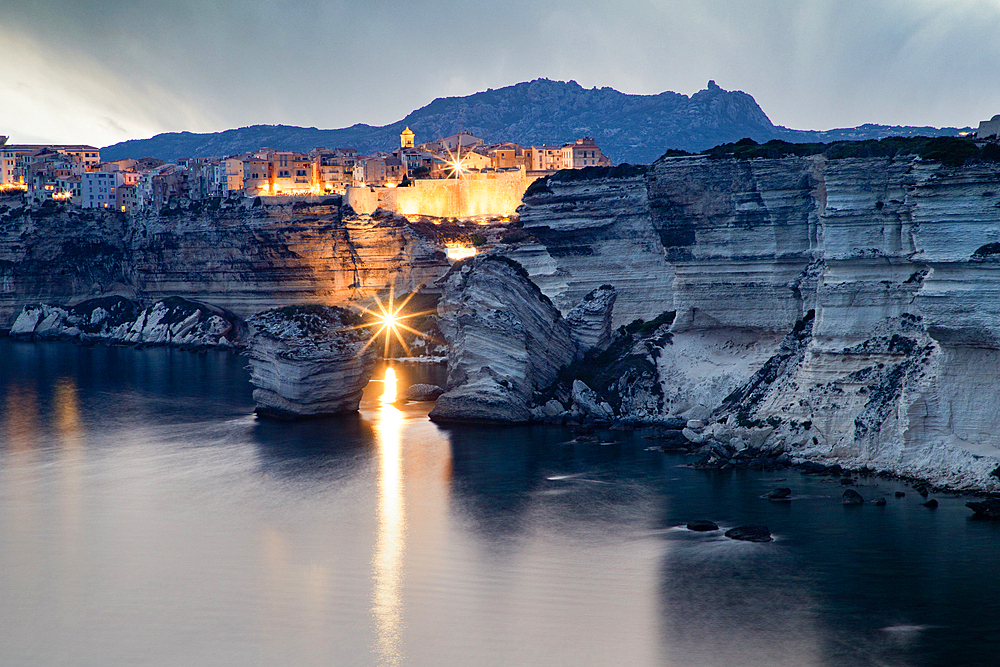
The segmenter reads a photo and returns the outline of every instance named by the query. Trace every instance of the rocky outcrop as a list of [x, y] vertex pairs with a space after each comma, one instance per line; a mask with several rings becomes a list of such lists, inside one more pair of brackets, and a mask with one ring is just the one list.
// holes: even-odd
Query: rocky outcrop
[[106, 297], [91, 300], [69, 307], [40, 304], [25, 306], [11, 327], [10, 336], [24, 340], [70, 340], [83, 343], [103, 342], [111, 344], [178, 347], [188, 349], [211, 348], [238, 348], [246, 345], [247, 329], [244, 323], [233, 314], [216, 306], [173, 297], [158, 301], [145, 308], [123, 297]]
[[12, 198], [0, 203], [0, 328], [6, 328], [24, 305], [31, 303], [71, 303], [114, 294], [145, 302], [176, 296], [218, 305], [242, 317], [281, 305], [320, 303], [345, 306], [370, 300], [372, 294], [392, 289], [398, 296], [432, 284], [451, 267], [445, 253], [447, 245], [480, 243], [489, 248], [506, 231], [507, 225], [440, 221], [432, 222], [381, 214], [362, 216], [341, 213], [339, 196], [325, 201], [256, 205], [254, 200], [196, 202], [134, 217], [112, 211], [75, 209], [52, 202], [38, 209], [28, 209]]
[[290, 306], [259, 313], [248, 320], [254, 329], [250, 349], [251, 382], [255, 388], [253, 394], [258, 415], [283, 419], [293, 419], [357, 411], [364, 388], [374, 371], [376, 354], [370, 342], [370, 328], [359, 328], [362, 318], [347, 309], [323, 306]]
[[[527, 193], [521, 213], [524, 229], [535, 241], [510, 250], [566, 315], [572, 307], [571, 291], [606, 283], [617, 288], [615, 325], [629, 324], [635, 316], [650, 324], [665, 310], [676, 314], [661, 334], [618, 328], [601, 364], [615, 373], [580, 370], [579, 378], [613, 407], [616, 419], [652, 421], [673, 416], [705, 420], [720, 428], [694, 436], [729, 445], [754, 432], [764, 450], [784, 451], [793, 458], [889, 472], [929, 480], [933, 485], [999, 491], [1000, 433], [994, 428], [1000, 397], [988, 388], [1000, 371], [1000, 272], [995, 271], [1000, 245], [1000, 164], [980, 163], [957, 167], [911, 157], [836, 159], [816, 156], [747, 160], [696, 158], [663, 159], [644, 173], [618, 179], [606, 173], [538, 183]], [[623, 399], [637, 395], [657, 399], [638, 402]]]
[[568, 325], [554, 306], [528, 278], [523, 268], [508, 258], [494, 255], [481, 255], [457, 264], [441, 281], [443, 292], [438, 305], [439, 326], [449, 347], [447, 388], [429, 415], [436, 420], [523, 422], [530, 419], [529, 405], [533, 392], [553, 383], [560, 368], [571, 361], [576, 353]]
[[523, 230], [531, 239], [509, 249], [507, 254], [526, 269], [531, 278], [565, 315], [589, 293], [611, 281], [617, 292], [612, 326], [626, 324], [638, 318], [649, 320], [662, 312], [673, 310], [673, 267], [667, 260], [659, 235], [653, 224], [645, 167], [600, 172], [602, 177], [566, 179], [565, 172], [535, 183], [524, 195], [524, 204], [519, 210]]
[[569, 311], [566, 317], [566, 321], [570, 329], [570, 336], [577, 348], [579, 354], [591, 350], [599, 352], [605, 350], [610, 343], [613, 331], [612, 324], [613, 310], [617, 295], [615, 288], [609, 285], [602, 285], [601, 287], [586, 295], [580, 303]]
[[436, 385], [421, 383], [408, 386], [404, 393], [404, 399], [411, 401], [434, 401], [444, 392], [443, 388]]

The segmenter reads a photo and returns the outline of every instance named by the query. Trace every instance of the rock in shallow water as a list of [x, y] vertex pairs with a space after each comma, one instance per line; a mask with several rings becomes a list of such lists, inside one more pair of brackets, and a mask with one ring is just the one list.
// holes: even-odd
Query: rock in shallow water
[[114, 344], [149, 346], [167, 346], [185, 348], [240, 347], [246, 344], [246, 327], [240, 319], [228, 311], [219, 307], [178, 297], [170, 297], [156, 301], [146, 308], [124, 297], [111, 296], [88, 300], [73, 306], [55, 306], [40, 304], [25, 306], [12, 326], [10, 336], [21, 339], [44, 340], [69, 340], [85, 343], [102, 342]]
[[713, 522], [705, 520], [695, 520], [689, 522], [686, 526], [689, 530], [699, 532], [707, 532], [719, 530], [719, 526]]
[[966, 503], [967, 507], [973, 510], [975, 516], [979, 517], [995, 519], [1000, 519], [1000, 499], [995, 498], [991, 498], [980, 501], [971, 501]]
[[788, 487], [780, 487], [773, 490], [767, 494], [768, 499], [783, 500], [787, 500], [791, 495], [792, 490]]
[[432, 401], [437, 399], [444, 391], [440, 386], [429, 384], [413, 384], [406, 389], [404, 396], [407, 400], [414, 401]]
[[292, 419], [357, 411], [364, 388], [374, 371], [376, 355], [372, 345], [366, 345], [371, 335], [370, 330], [354, 328], [362, 322], [359, 316], [343, 308], [327, 306], [292, 306], [258, 313], [248, 320], [255, 329], [250, 348], [251, 383], [256, 387], [253, 393], [257, 414], [283, 419]]
[[772, 541], [773, 539], [767, 526], [761, 525], [748, 525], [736, 527], [725, 532], [725, 536], [735, 540], [755, 542], [763, 543]]
[[845, 505], [860, 505], [864, 503], [864, 498], [856, 491], [852, 489], [848, 489], [844, 491], [842, 498], [842, 503]]

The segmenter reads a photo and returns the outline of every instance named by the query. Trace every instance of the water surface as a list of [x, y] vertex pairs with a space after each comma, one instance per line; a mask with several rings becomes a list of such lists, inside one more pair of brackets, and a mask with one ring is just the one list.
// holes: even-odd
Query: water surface
[[[288, 424], [256, 420], [243, 358], [227, 354], [17, 343], [3, 339], [0, 353], [0, 664], [23, 665], [789, 665], [997, 665], [1000, 525], [970, 519], [962, 498], [940, 497], [940, 508], [929, 511], [911, 488], [883, 481], [867, 480], [857, 488], [867, 499], [888, 495], [888, 506], [842, 507], [837, 480], [786, 473], [705, 473], [681, 467], [688, 459], [651, 451], [643, 433], [604, 432], [615, 444], [576, 442], [564, 428], [440, 428], [425, 419], [429, 404], [381, 404], [382, 383], [371, 383], [359, 416]], [[764, 522], [777, 537], [771, 544], [747, 544], [677, 527], [694, 518], [713, 519], [724, 527]], [[796, 492], [792, 503], [769, 502], [760, 495], [785, 484]], [[401, 367], [400, 384], [426, 378]]]

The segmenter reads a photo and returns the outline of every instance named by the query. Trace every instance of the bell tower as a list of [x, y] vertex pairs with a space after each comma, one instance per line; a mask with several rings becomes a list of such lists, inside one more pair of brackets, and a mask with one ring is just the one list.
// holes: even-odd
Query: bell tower
[[407, 126], [406, 129], [401, 133], [400, 138], [400, 148], [414, 148], [414, 139], [415, 135]]

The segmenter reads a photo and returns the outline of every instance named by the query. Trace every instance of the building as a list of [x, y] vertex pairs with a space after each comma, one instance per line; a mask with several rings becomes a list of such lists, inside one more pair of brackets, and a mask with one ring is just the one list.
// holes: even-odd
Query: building
[[589, 137], [584, 137], [573, 142], [565, 144], [561, 149], [562, 165], [561, 169], [579, 169], [591, 166], [599, 166], [602, 156], [600, 150], [593, 139]]
[[329, 193], [343, 193], [346, 187], [353, 183], [353, 168], [358, 158], [356, 149], [334, 149], [316, 148], [308, 154], [313, 158], [317, 189], [322, 192]]
[[563, 168], [562, 164], [563, 156], [562, 147], [548, 146], [537, 147], [533, 146], [527, 150], [527, 171], [556, 171]]
[[313, 192], [313, 161], [308, 155], [287, 151], [275, 151], [271, 157], [271, 194], [307, 194]]
[[267, 155], [257, 154], [243, 160], [243, 189], [245, 194], [250, 197], [271, 194], [271, 163]]
[[464, 151], [469, 150], [483, 144], [483, 140], [473, 136], [471, 133], [463, 131], [459, 133], [442, 139], [435, 143], [441, 145], [439, 150], [456, 152], [460, 149]]
[[384, 159], [385, 171], [385, 182], [399, 185], [407, 174], [403, 161], [397, 155], [393, 155]]
[[401, 134], [400, 137], [400, 149], [414, 148], [414, 142], [415, 136], [413, 132], [407, 126]]
[[115, 207], [123, 213], [133, 214], [139, 211], [141, 207], [139, 196], [139, 185], [136, 183], [132, 184], [123, 184], [116, 188], [116, 198]]
[[978, 129], [976, 135], [978, 139], [992, 139], [996, 140], [1000, 139], [1000, 114], [996, 114], [988, 121], [981, 121]]
[[373, 185], [380, 186], [386, 183], [386, 167], [385, 158], [377, 156], [366, 156], [358, 159], [353, 168], [353, 181], [354, 185]]
[[109, 172], [102, 171], [98, 172], [86, 172], [81, 175], [81, 197], [80, 204], [82, 208], [119, 208], [117, 202], [117, 187], [124, 184], [120, 171]]
[[59, 159], [79, 164], [81, 171], [100, 168], [100, 150], [90, 145], [5, 144], [0, 144], [0, 186], [27, 188], [30, 180], [33, 165]]

